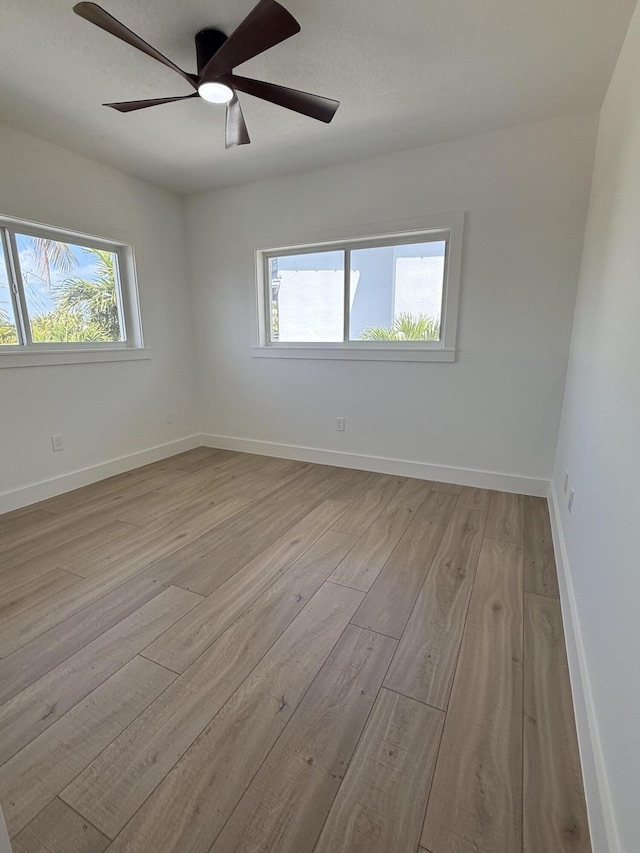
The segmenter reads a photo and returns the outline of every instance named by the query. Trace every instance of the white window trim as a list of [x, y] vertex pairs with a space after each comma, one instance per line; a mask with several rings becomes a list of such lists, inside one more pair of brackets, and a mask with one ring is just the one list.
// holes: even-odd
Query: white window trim
[[[94, 348], [83, 351], [78, 349], [64, 348], [58, 350], [47, 349], [47, 344], [38, 345], [38, 352], [34, 351], [36, 344], [33, 348], [26, 346], [19, 348], [26, 351], [17, 353], [18, 347], [11, 347], [12, 353], [0, 353], [0, 368], [17, 368], [61, 365], [142, 360], [149, 360], [151, 356], [150, 348], [117, 347], [102, 350]], [[4, 346], [2, 350], [10, 348]]]
[[[7, 368], [146, 359], [151, 358], [149, 349], [144, 347], [133, 245], [120, 241], [6, 216], [0, 216], [0, 228], [13, 232], [83, 245], [112, 252], [117, 255], [120, 290], [120, 305], [126, 337], [124, 341], [93, 343], [89, 342], [69, 343], [30, 343], [0, 346], [0, 368]], [[20, 272], [11, 269], [13, 265], [12, 251], [2, 236], [2, 241], [10, 278], [19, 278]], [[23, 302], [23, 290], [13, 296], [15, 301]], [[25, 323], [29, 320], [23, 303], [20, 307]], [[20, 323], [20, 318], [15, 316], [16, 325]]]
[[[382, 234], [363, 229], [360, 233], [350, 233], [346, 238], [259, 249], [255, 252], [256, 273], [256, 320], [257, 334], [251, 349], [252, 357], [272, 358], [407, 361], [453, 362], [456, 358], [457, 328], [464, 219], [464, 211], [411, 220], [411, 228], [385, 228]], [[358, 249], [395, 241], [399, 244], [427, 238], [435, 240], [446, 234], [447, 246], [445, 265], [441, 323], [442, 335], [438, 342], [391, 342], [387, 343], [354, 341], [334, 343], [271, 343], [268, 338], [268, 295], [266, 289], [266, 267], [268, 258], [280, 254], [292, 254], [302, 251], [307, 252]]]

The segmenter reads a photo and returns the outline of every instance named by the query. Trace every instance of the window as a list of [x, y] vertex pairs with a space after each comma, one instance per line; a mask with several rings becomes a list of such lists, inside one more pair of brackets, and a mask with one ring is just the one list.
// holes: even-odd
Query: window
[[127, 245], [14, 220], [0, 219], [0, 367], [6, 357], [48, 353], [136, 349], [142, 345], [132, 248]]
[[438, 228], [289, 248], [258, 251], [259, 323], [259, 344], [252, 353], [259, 356], [454, 361], [455, 342], [462, 216], [449, 216]]

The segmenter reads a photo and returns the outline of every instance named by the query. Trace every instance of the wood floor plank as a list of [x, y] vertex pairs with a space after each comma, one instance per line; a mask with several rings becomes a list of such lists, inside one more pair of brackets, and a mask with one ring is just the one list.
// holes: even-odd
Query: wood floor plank
[[395, 640], [352, 626], [348, 626], [227, 823], [209, 853], [311, 853], [347, 768], [378, 691], [396, 645]]
[[140, 847], [194, 853], [206, 853], [291, 716], [345, 628], [362, 596], [358, 592], [326, 583], [305, 608], [304, 619], [301, 614], [229, 700], [129, 822], [110, 847], [110, 852], [139, 851]]
[[385, 509], [364, 533], [360, 540], [333, 574], [330, 580], [366, 592], [371, 586], [429, 494], [432, 486], [431, 481], [418, 481], [412, 480], [404, 484]]
[[435, 559], [435, 582], [443, 594], [443, 587], [464, 585], [465, 579], [470, 590], [485, 522], [485, 514], [475, 510], [455, 509], [455, 496], [444, 492], [432, 492], [427, 498], [369, 591], [353, 619], [354, 624], [397, 638], [401, 637], [422, 586]]
[[[189, 557], [178, 556], [184, 560], [186, 568], [181, 572], [176, 583], [186, 588], [206, 596], [211, 594], [240, 570], [257, 557], [267, 569], [275, 564], [288, 565], [338, 519], [347, 505], [336, 501], [324, 501], [319, 505], [313, 497], [310, 501], [297, 501], [285, 506], [281, 506], [277, 512], [243, 530], [245, 534], [225, 531], [218, 541], [207, 545], [204, 551], [197, 550], [198, 558], [194, 558], [189, 547]], [[238, 535], [242, 536], [242, 540], [238, 541]]]
[[258, 505], [253, 505], [242, 513], [234, 516], [209, 533], [205, 533], [180, 550], [169, 555], [163, 562], [166, 567], [180, 565], [179, 584], [185, 588], [206, 596], [212, 593], [237, 571], [300, 521], [322, 501], [322, 497], [305, 495], [303, 491], [296, 489], [293, 495], [275, 496]]
[[125, 564], [131, 574], [174, 553], [206, 533], [211, 534], [231, 519], [249, 509], [251, 502], [246, 498], [238, 496], [219, 503], [208, 498], [180, 509], [169, 518], [163, 518], [142, 528], [133, 528], [132, 532], [112, 542], [106, 547], [92, 547], [77, 557], [66, 562], [66, 569], [84, 577], [100, 574], [106, 581], [111, 569], [120, 569]]
[[50, 597], [76, 583], [80, 580], [79, 576], [70, 573], [59, 569], [55, 569], [33, 578], [27, 582], [11, 589], [2, 589], [0, 596], [0, 620], [14, 617], [35, 606], [39, 603], [48, 601]]
[[[31, 506], [0, 515], [0, 535], [3, 545], [3, 549], [13, 547], [37, 534], [40, 528], [55, 523], [51, 512], [35, 506]], [[3, 565], [0, 561], [0, 570]]]
[[539, 497], [524, 496], [524, 503], [525, 591], [555, 598], [559, 598], [559, 592], [548, 505], [546, 499]]
[[31, 564], [27, 564], [8, 569], [0, 573], [0, 601], [5, 598], [26, 584], [28, 584], [52, 571], [51, 567], [44, 562], [36, 560]]
[[40, 521], [45, 520], [52, 514], [37, 503], [35, 503], [0, 514], [0, 534], [8, 534], [19, 533], [25, 530], [29, 531], [38, 525]]
[[170, 626], [200, 601], [202, 597], [173, 586], [165, 591], [52, 670], [0, 707], [0, 763], [6, 761], [32, 739], [51, 725], [78, 702], [132, 658], [160, 633]]
[[368, 471], [353, 469], [337, 469], [331, 466], [326, 466], [330, 473], [331, 490], [330, 494], [333, 499], [352, 504], [356, 503], [362, 499], [369, 490], [379, 484], [383, 478], [387, 476]]
[[351, 503], [358, 499], [364, 492], [367, 486], [375, 482], [376, 475], [367, 472], [367, 479], [358, 481], [357, 477], [361, 472], [333, 466], [305, 463], [292, 477], [288, 478], [281, 488], [274, 493], [273, 498], [280, 500], [286, 500], [287, 496], [295, 494], [302, 496], [309, 494], [314, 494], [322, 498], [335, 500], [345, 503]]
[[[73, 525], [70, 519], [62, 519], [51, 511], [41, 511], [33, 524], [28, 524], [26, 518], [22, 520], [22, 524], [16, 527], [10, 526], [2, 534], [3, 547], [0, 562], [0, 569], [25, 561], [38, 553], [44, 553], [47, 549], [47, 540], [54, 547], [73, 537]], [[93, 520], [94, 524], [88, 523], [87, 529], [98, 527], [103, 523], [94, 513]], [[63, 525], [66, 531], [60, 534], [56, 533]], [[41, 547], [33, 548], [34, 543]]]
[[14, 838], [12, 843], [13, 853], [104, 853], [109, 843], [108, 839], [58, 798], [56, 798]]
[[212, 466], [216, 466], [222, 463], [244, 456], [244, 454], [237, 454], [228, 450], [213, 448], [201, 447], [189, 452], [189, 456], [181, 460], [176, 460], [176, 466], [181, 471], [189, 473], [197, 473], [205, 468]]
[[171, 464], [183, 471], [191, 464], [198, 464], [202, 461], [207, 461], [213, 459], [219, 459], [230, 458], [234, 455], [241, 455], [229, 450], [201, 445], [195, 448], [171, 457], [163, 462]]
[[524, 853], [536, 853], [541, 850], [552, 850], [558, 853], [591, 853], [591, 848], [571, 692], [559, 600], [527, 593], [525, 599], [524, 767]]
[[172, 682], [176, 675], [150, 661], [137, 657], [132, 660], [0, 768], [0, 798], [10, 836], [17, 834], [130, 722]]
[[85, 515], [92, 515], [98, 510], [108, 510], [121, 503], [126, 501], [140, 490], [147, 491], [146, 480], [154, 481], [157, 476], [155, 471], [148, 468], [144, 474], [142, 469], [111, 477], [50, 498], [39, 505], [44, 508], [60, 520], [80, 519]]
[[123, 508], [134, 503], [136, 499], [151, 492], [156, 492], [161, 489], [182, 490], [189, 481], [190, 475], [178, 471], [168, 470], [158, 467], [159, 463], [117, 476], [51, 499], [53, 505], [45, 504], [59, 519], [72, 520], [79, 524], [85, 516], [100, 514], [105, 515], [109, 518], [116, 518], [123, 513]]
[[0, 661], [0, 705], [11, 698], [115, 625], [123, 620], [171, 585], [169, 581], [150, 572], [146, 572], [141, 576], [136, 576], [35, 638]]
[[[329, 466], [313, 465], [309, 463], [297, 463], [293, 471], [289, 470], [274, 487], [266, 490], [266, 494], [271, 500], [282, 502], [291, 499], [307, 500], [315, 495], [318, 502], [323, 499], [333, 498], [332, 492], [336, 492], [338, 487], [351, 472], [346, 472], [338, 483], [332, 473], [333, 469]], [[258, 476], [276, 471], [286, 471], [285, 464], [289, 460], [277, 460], [260, 457], [264, 462], [258, 471], [254, 467], [241, 471], [216, 473], [214, 479], [205, 480], [207, 492], [217, 500], [225, 500], [232, 496], [241, 494], [257, 501], [263, 500], [259, 497], [260, 485], [257, 486], [258, 492], [253, 492], [253, 484]]]
[[445, 482], [435, 481], [433, 488], [434, 491], [443, 493], [459, 495], [463, 487], [459, 485]]
[[440, 740], [444, 713], [382, 688], [314, 851], [320, 853], [413, 853], [417, 847]]
[[356, 536], [361, 536], [389, 503], [405, 482], [403, 478], [381, 476], [379, 481], [364, 493], [363, 497], [354, 503], [334, 525], [335, 529]]
[[[290, 547], [287, 554], [282, 548], [272, 546], [256, 558], [197, 606], [144, 650], [145, 656], [177, 672], [182, 672], [209, 646], [273, 583], [287, 571], [291, 572], [285, 583], [296, 586], [302, 573], [309, 572], [309, 578], [319, 577], [324, 581], [355, 543], [355, 537], [335, 531], [328, 531], [307, 549], [303, 542], [299, 548]], [[325, 502], [329, 511], [335, 502]], [[324, 508], [324, 503], [317, 510]]]
[[228, 504], [211, 507], [206, 511], [178, 519], [175, 523], [158, 526], [152, 525], [139, 535], [134, 550], [120, 558], [111, 553], [103, 565], [98, 565], [87, 578], [73, 586], [73, 591], [65, 590], [39, 605], [29, 608], [27, 620], [22, 614], [0, 621], [0, 657], [5, 657], [118, 587], [148, 567], [149, 576], [156, 581], [179, 574], [172, 563], [164, 573], [157, 561], [181, 548], [185, 542], [201, 534], [202, 530], [210, 529], [243, 509], [246, 505], [246, 498], [238, 498]]
[[407, 478], [401, 488], [394, 496], [388, 505], [389, 510], [398, 507], [404, 507], [410, 509], [416, 513], [432, 489], [433, 485], [433, 481], [413, 478]]
[[233, 471], [238, 477], [247, 472], [256, 472], [271, 466], [274, 462], [273, 458], [265, 455], [219, 449], [214, 455], [210, 455], [208, 460], [199, 462], [197, 465], [181, 466], [181, 470], [199, 474], [206, 471], [216, 470], [220, 472]]
[[280, 463], [276, 468], [272, 465], [258, 472], [245, 475], [234, 483], [235, 492], [249, 497], [254, 501], [263, 500], [277, 490], [283, 487], [308, 468], [308, 464], [292, 460], [283, 460], [271, 460]]
[[24, 563], [38, 556], [46, 554], [52, 550], [68, 544], [83, 536], [99, 530], [111, 522], [125, 518], [128, 510], [133, 510], [140, 500], [140, 496], [130, 496], [109, 508], [98, 508], [78, 518], [66, 514], [61, 517], [52, 516], [45, 529], [44, 525], [37, 533], [12, 548], [4, 547], [1, 556], [1, 564], [4, 569]]
[[149, 491], [136, 497], [135, 501], [127, 502], [118, 514], [118, 520], [123, 521], [135, 526], [140, 527], [153, 523], [175, 511], [194, 502], [192, 498], [185, 497], [180, 492], [169, 495], [156, 491]]
[[523, 555], [518, 544], [484, 538], [470, 606], [421, 840], [422, 845], [435, 853], [462, 851], [477, 853], [516, 853], [522, 846], [522, 611]]
[[156, 488], [161, 483], [184, 481], [186, 475], [176, 470], [175, 456], [167, 459], [145, 465], [51, 498], [39, 504], [46, 510], [60, 516], [80, 516], [86, 512], [93, 512], [97, 509], [109, 507], [112, 501], [118, 501], [149, 490], [149, 484]]
[[[63, 794], [63, 798], [112, 838], [153, 790], [283, 633], [288, 631], [288, 636], [300, 636], [317, 610], [317, 602], [309, 613], [306, 608], [339, 557], [346, 535], [330, 530], [325, 537], [325, 558], [295, 566], [269, 589], [179, 677], [173, 685], [89, 767]], [[362, 594], [347, 599], [359, 603]]]
[[156, 491], [169, 496], [175, 496], [176, 492], [186, 499], [193, 500], [200, 500], [209, 497], [217, 501], [225, 500], [230, 496], [236, 496], [241, 493], [239, 487], [241, 483], [250, 481], [261, 472], [271, 469], [271, 460], [267, 457], [257, 457], [243, 458], [245, 454], [231, 454], [229, 458], [215, 464], [207, 466], [193, 473], [181, 472], [185, 482], [177, 484], [170, 483], [157, 485]]
[[492, 494], [491, 490], [473, 487], [463, 486], [460, 491], [457, 503], [457, 507], [463, 507], [485, 511], [489, 510], [490, 503]]
[[524, 540], [524, 524], [523, 499], [521, 495], [496, 491], [492, 493], [485, 535], [490, 538], [522, 544]]
[[242, 454], [236, 454], [230, 461], [213, 464], [196, 474], [191, 475], [183, 474], [188, 482], [170, 483], [167, 487], [155, 488], [155, 482], [148, 484], [149, 493], [140, 496], [126, 516], [129, 522], [140, 526], [147, 525], [168, 514], [178, 512], [183, 508], [209, 498], [212, 503], [218, 503], [243, 494], [251, 499], [252, 504], [257, 500], [257, 494], [241, 491], [240, 483], [253, 483], [260, 473], [279, 468], [279, 460], [271, 460], [267, 457], [248, 457], [244, 459]]
[[457, 506], [454, 512], [409, 619], [385, 681], [385, 686], [445, 711], [448, 703], [481, 546], [486, 513]]
[[80, 573], [70, 568], [72, 562], [80, 560], [85, 561], [88, 553], [96, 549], [103, 550], [112, 546], [116, 541], [133, 533], [137, 529], [128, 523], [115, 520], [95, 530], [91, 530], [80, 536], [55, 548], [51, 549], [28, 560], [14, 564], [11, 568], [0, 569], [0, 586], [4, 592], [10, 582], [11, 576], [42, 574], [55, 569], [63, 569], [76, 574]]

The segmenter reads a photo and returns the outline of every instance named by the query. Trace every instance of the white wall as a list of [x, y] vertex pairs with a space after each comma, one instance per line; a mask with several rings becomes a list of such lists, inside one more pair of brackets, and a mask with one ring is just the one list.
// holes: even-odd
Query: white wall
[[[638, 530], [640, 515], [640, 105], [640, 8], [635, 14], [602, 111], [596, 160], [553, 487], [569, 584], [567, 602], [574, 606], [570, 615], [577, 640], [599, 779], [587, 778], [587, 792], [595, 806], [599, 791], [604, 811], [604, 825], [595, 827], [601, 839], [594, 850], [630, 853], [639, 850], [640, 826], [640, 557]], [[576, 494], [571, 515], [568, 511], [562, 484], [566, 470]]]
[[[9, 368], [0, 368], [0, 511], [40, 496], [38, 491], [21, 491], [27, 486], [179, 439], [196, 431], [192, 334], [185, 261], [183, 203], [180, 197], [24, 133], [0, 126], [0, 213], [133, 243], [135, 248], [145, 344], [150, 348], [150, 360], [111, 363]], [[49, 437], [54, 433], [63, 434], [64, 450], [53, 454]], [[165, 411], [173, 410], [174, 423], [165, 424]]]
[[[582, 115], [538, 123], [430, 147], [194, 196], [187, 201], [187, 225], [204, 433], [441, 465], [443, 478], [469, 480], [461, 468], [509, 475], [482, 483], [545, 493], [553, 465], [596, 136], [597, 116]], [[250, 357], [254, 304], [254, 249], [323, 239], [323, 234], [361, 225], [372, 233], [425, 215], [466, 210], [458, 362], [454, 364], [260, 359]], [[335, 416], [346, 417], [346, 432], [335, 432]]]

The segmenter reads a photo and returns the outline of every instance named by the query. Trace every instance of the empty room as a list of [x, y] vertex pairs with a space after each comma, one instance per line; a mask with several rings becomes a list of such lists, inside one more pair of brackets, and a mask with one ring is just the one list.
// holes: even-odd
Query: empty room
[[99, 0], [3, 0], [0, 34], [0, 853], [637, 853], [640, 849], [640, 547], [634, 529], [640, 517], [640, 17], [635, 0], [415, 0], [393, 5], [374, 0]]

